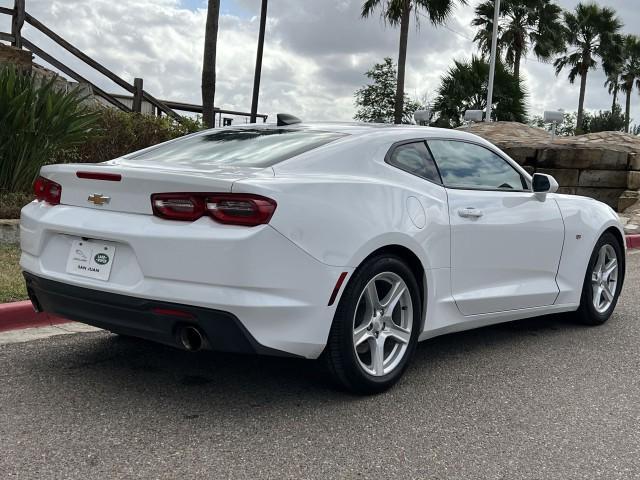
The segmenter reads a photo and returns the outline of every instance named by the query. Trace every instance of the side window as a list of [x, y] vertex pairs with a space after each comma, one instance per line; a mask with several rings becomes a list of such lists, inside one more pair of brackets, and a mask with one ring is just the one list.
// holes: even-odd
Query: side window
[[407, 172], [433, 182], [440, 184], [441, 182], [440, 176], [432, 156], [423, 141], [398, 145], [394, 148], [387, 160], [387, 163]]
[[518, 172], [505, 160], [489, 150], [481, 146], [464, 142], [449, 140], [429, 140], [428, 144], [440, 171], [444, 185], [448, 187], [502, 190], [527, 190], [527, 185], [522, 175]]

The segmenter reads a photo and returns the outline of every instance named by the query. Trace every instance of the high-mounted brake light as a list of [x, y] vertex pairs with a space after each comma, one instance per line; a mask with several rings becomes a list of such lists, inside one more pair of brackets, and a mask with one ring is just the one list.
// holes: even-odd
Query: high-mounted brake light
[[108, 181], [121, 181], [122, 177], [120, 174], [99, 172], [77, 171], [76, 174], [77, 177], [83, 179], [88, 179]]
[[232, 225], [247, 226], [255, 226], [268, 223], [273, 215], [277, 205], [274, 200], [259, 195], [245, 194], [205, 193], [197, 192], [195, 193], [158, 193], [151, 196], [152, 207], [154, 215], [163, 218], [175, 220], [194, 221], [203, 216], [207, 215], [219, 223]]
[[41, 176], [38, 176], [34, 183], [33, 187], [36, 200], [40, 201], [44, 201], [52, 205], [57, 205], [60, 203], [62, 188], [60, 184]]

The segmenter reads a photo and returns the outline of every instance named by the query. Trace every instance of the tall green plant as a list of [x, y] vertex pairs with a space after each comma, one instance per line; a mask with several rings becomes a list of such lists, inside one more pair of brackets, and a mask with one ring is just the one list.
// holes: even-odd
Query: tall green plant
[[[354, 95], [357, 109], [354, 119], [358, 121], [392, 123], [394, 119], [396, 84], [396, 68], [391, 58], [385, 57], [382, 63], [377, 64], [364, 74], [373, 82], [357, 90]], [[410, 99], [404, 95], [402, 123], [411, 123], [414, 112], [420, 107], [419, 103]]]
[[13, 192], [26, 191], [30, 188], [41, 167], [47, 163], [58, 150], [71, 147], [85, 141], [93, 132], [97, 114], [82, 104], [84, 99], [77, 91], [66, 93], [54, 88], [55, 78], [45, 82], [31, 75], [19, 72], [12, 68], [6, 67], [0, 71], [0, 190]]
[[[466, 110], [482, 110], [486, 109], [487, 89], [487, 80], [489, 72], [489, 65], [486, 60], [473, 56], [470, 61], [462, 61], [454, 60], [454, 64], [442, 78], [437, 97], [432, 109], [439, 115], [435, 126], [444, 127], [456, 127], [462, 124]], [[495, 71], [492, 116], [494, 120], [505, 121], [524, 122], [527, 116], [526, 105], [526, 92], [523, 86], [523, 82], [507, 69], [501, 61], [497, 61]]]
[[634, 35], [628, 35], [624, 37], [623, 50], [623, 58], [620, 70], [620, 89], [626, 94], [625, 109], [625, 131], [629, 133], [631, 96], [635, 87], [640, 89], [640, 39]]
[[[516, 77], [520, 77], [520, 66], [523, 57], [531, 50], [539, 60], [549, 60], [554, 55], [562, 51], [563, 45], [563, 29], [561, 19], [562, 8], [552, 0], [501, 0], [497, 44], [506, 64], [512, 68]], [[482, 53], [487, 56], [490, 52], [493, 24], [495, 0], [486, 0], [476, 7], [474, 19], [471, 24], [479, 28], [474, 39]]]
[[620, 90], [621, 86], [621, 82], [620, 77], [621, 67], [618, 63], [614, 65], [612, 65], [610, 73], [608, 74], [604, 84], [608, 91], [608, 93], [612, 95], [612, 105], [611, 110], [613, 110], [617, 104], [618, 94]]
[[[409, 27], [412, 13], [414, 14], [418, 23], [418, 15], [424, 12], [424, 16], [435, 26], [443, 25], [451, 15], [457, 0], [365, 0], [363, 3], [361, 17], [366, 18], [373, 14], [375, 10], [380, 9], [381, 17], [392, 26], [400, 25], [400, 35], [395, 103], [394, 116], [394, 123], [399, 124], [403, 122], [404, 112], [404, 100], [405, 96], [404, 89]], [[462, 5], [466, 5], [468, 0], [458, 0]]]
[[581, 129], [584, 115], [584, 104], [588, 70], [597, 68], [597, 60], [601, 60], [605, 72], [608, 76], [619, 62], [623, 37], [619, 34], [622, 24], [612, 8], [601, 7], [595, 3], [579, 3], [574, 12], [564, 12], [565, 36], [568, 47], [568, 51], [554, 61], [557, 76], [565, 67], [569, 68], [568, 79], [573, 84], [576, 78], [580, 76], [580, 88], [577, 118], [578, 129]]

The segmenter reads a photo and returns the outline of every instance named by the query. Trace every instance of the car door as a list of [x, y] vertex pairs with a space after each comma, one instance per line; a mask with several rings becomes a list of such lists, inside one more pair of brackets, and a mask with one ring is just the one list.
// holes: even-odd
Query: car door
[[497, 153], [484, 146], [469, 142], [450, 140], [428, 140], [428, 146], [436, 162], [447, 192], [451, 234], [451, 284], [454, 300], [463, 315], [483, 314], [551, 305], [555, 302], [559, 292], [556, 279], [564, 238], [564, 225], [559, 208], [552, 195], [537, 195], [532, 192], [525, 177], [508, 161]]

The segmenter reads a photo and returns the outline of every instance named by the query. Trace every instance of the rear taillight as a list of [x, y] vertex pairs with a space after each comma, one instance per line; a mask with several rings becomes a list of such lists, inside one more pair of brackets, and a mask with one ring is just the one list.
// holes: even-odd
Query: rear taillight
[[223, 195], [225, 194], [219, 194], [205, 197], [205, 206], [209, 215], [218, 222], [225, 224], [252, 226], [263, 224], [267, 224], [271, 218], [277, 206], [274, 200], [264, 197], [255, 195], [237, 194]]
[[176, 220], [192, 221], [196, 220], [205, 214], [204, 200], [198, 196], [184, 193], [173, 193], [171, 194], [156, 194], [152, 195], [152, 204], [154, 215], [164, 218]]
[[61, 185], [39, 175], [35, 181], [33, 187], [36, 200], [40, 201], [44, 201], [52, 205], [58, 205], [60, 202], [62, 189]]
[[202, 193], [165, 193], [155, 194], [151, 196], [152, 207], [154, 215], [163, 218], [175, 220], [193, 221], [203, 216], [209, 216], [216, 221], [223, 224], [246, 226], [255, 226], [269, 223], [277, 205], [274, 200], [259, 195], [243, 194]]

